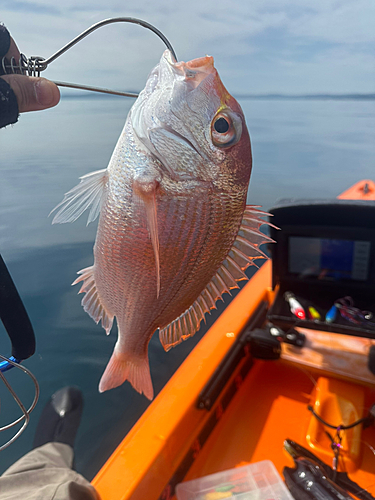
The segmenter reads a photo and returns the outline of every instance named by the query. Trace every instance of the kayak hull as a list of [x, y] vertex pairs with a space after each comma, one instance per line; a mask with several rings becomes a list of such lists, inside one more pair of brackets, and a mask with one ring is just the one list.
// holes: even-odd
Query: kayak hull
[[[252, 360], [250, 353], [244, 355], [228, 378], [222, 391], [209, 410], [198, 408], [197, 401], [207, 385], [217, 373], [217, 367], [234, 345], [237, 338], [262, 304], [270, 305], [275, 297], [271, 287], [271, 263], [267, 261], [230, 304], [192, 352], [128, 434], [92, 482], [103, 500], [173, 499], [176, 483], [249, 463], [270, 459], [281, 475], [284, 466], [293, 466], [292, 460], [283, 452], [283, 442], [287, 437], [306, 447], [329, 463], [330, 447], [327, 439], [322, 438], [322, 430], [314, 428], [314, 419], [307, 405], [314, 405], [317, 399], [317, 386], [342, 381], [349, 407], [354, 394], [360, 393], [363, 404], [359, 411], [361, 417], [375, 399], [375, 377], [370, 373], [366, 380], [356, 380], [355, 373], [330, 371], [329, 366], [300, 363], [293, 358], [293, 348], [286, 345], [282, 358], [277, 361]], [[375, 449], [375, 428], [360, 430], [352, 439], [342, 465], [351, 473], [352, 479], [375, 495], [375, 480], [372, 472], [375, 461], [371, 448]], [[343, 416], [334, 404], [325, 413], [326, 418], [335, 423], [342, 422]], [[365, 443], [356, 454], [351, 452], [350, 446], [357, 440]]]

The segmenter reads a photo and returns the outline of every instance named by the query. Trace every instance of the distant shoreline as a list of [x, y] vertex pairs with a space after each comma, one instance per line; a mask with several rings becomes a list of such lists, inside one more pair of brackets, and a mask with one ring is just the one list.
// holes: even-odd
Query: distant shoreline
[[347, 94], [330, 94], [326, 93], [308, 94], [275, 94], [235, 94], [236, 99], [284, 99], [293, 100], [297, 99], [312, 100], [375, 100], [375, 93], [357, 94], [353, 93]]
[[[277, 93], [261, 94], [238, 94], [234, 93], [234, 98], [241, 100], [247, 99], [248, 100], [254, 99], [255, 100], [367, 100], [375, 100], [375, 93], [363, 93], [355, 94], [357, 93], [339, 94], [320, 93], [314, 94], [281, 94]], [[64, 98], [74, 99], [89, 98], [100, 99], [117, 98], [123, 97], [109, 94], [104, 94], [84, 91], [71, 93], [63, 90], [61, 93]]]

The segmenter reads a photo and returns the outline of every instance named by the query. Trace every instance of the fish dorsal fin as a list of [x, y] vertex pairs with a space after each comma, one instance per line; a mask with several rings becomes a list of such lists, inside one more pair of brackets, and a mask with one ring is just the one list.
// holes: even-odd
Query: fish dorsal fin
[[160, 330], [159, 337], [164, 348], [167, 352], [173, 347], [195, 334], [199, 329], [201, 321], [205, 319], [205, 314], [216, 308], [216, 301], [222, 298], [224, 293], [231, 294], [230, 290], [240, 287], [236, 282], [249, 279], [243, 271], [251, 265], [256, 265], [254, 259], [268, 259], [267, 255], [258, 248], [263, 244], [273, 242], [271, 238], [261, 232], [260, 227], [264, 224], [275, 227], [260, 217], [271, 215], [261, 211], [254, 206], [246, 206], [240, 228], [236, 239], [228, 255], [215, 275], [196, 300], [191, 307], [168, 325]]
[[78, 293], [85, 293], [85, 294], [81, 302], [83, 308], [97, 324], [101, 319], [102, 326], [105, 330], [107, 335], [109, 335], [113, 322], [113, 315], [110, 315], [101, 303], [98, 294], [93, 273], [93, 265], [78, 272], [81, 275], [71, 284], [74, 285], [83, 281], [81, 288]]
[[107, 169], [92, 172], [84, 176], [80, 177], [80, 183], [65, 194], [64, 199], [51, 211], [50, 215], [57, 210], [58, 210], [53, 219], [52, 224], [73, 222], [80, 217], [85, 210], [91, 207], [88, 218], [87, 224], [95, 220], [100, 212], [102, 196], [107, 179]]
[[[276, 229], [279, 229], [269, 222], [262, 219], [261, 217], [272, 215], [257, 209], [260, 207], [247, 205], [245, 209], [239, 231], [234, 243], [228, 255], [228, 259], [230, 259], [243, 271], [252, 264], [258, 267], [254, 261], [257, 259], [268, 259], [268, 257], [260, 248], [261, 245], [267, 243], [274, 243], [274, 241], [267, 235], [260, 231], [260, 227], [265, 224]], [[237, 282], [245, 278], [236, 279]]]
[[159, 183], [156, 179], [144, 179], [140, 178], [134, 180], [133, 191], [135, 195], [143, 204], [145, 209], [147, 222], [147, 226], [149, 233], [154, 253], [155, 260], [156, 276], [157, 297], [159, 297], [160, 289], [160, 268], [159, 245], [157, 218], [157, 214], [156, 193]]

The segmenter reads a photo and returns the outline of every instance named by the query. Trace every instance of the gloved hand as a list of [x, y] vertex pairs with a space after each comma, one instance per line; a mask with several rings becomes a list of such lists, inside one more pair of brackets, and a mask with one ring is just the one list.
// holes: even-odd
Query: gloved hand
[[[19, 113], [46, 109], [57, 105], [60, 99], [60, 93], [58, 87], [52, 82], [44, 78], [38, 77], [28, 77], [23, 75], [17, 74], [4, 75], [3, 69], [0, 63], [0, 105], [0, 127], [15, 123], [18, 119]], [[0, 62], [4, 55], [8, 64], [13, 56], [17, 65], [21, 54], [5, 26], [0, 25]]]

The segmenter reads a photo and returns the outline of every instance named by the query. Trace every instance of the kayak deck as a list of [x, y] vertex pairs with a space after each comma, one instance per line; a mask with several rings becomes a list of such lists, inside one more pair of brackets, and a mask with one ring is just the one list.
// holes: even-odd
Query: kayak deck
[[[323, 427], [319, 423], [320, 431], [313, 437], [318, 449], [309, 448], [308, 430], [317, 422], [306, 406], [314, 403], [316, 395], [314, 375], [307, 371], [281, 361], [273, 362], [257, 361], [233, 400], [229, 410], [225, 412], [184, 479], [188, 480], [249, 463], [253, 463], [264, 460], [271, 460], [281, 475], [284, 466], [293, 466], [293, 461], [283, 450], [283, 441], [288, 438], [309, 449], [331, 466], [333, 455], [328, 440], [323, 433]], [[358, 436], [360, 441], [359, 450], [358, 465], [340, 463], [340, 470], [349, 470], [351, 479], [375, 495], [375, 456], [371, 448], [375, 449], [375, 427], [362, 430], [358, 428], [359, 434], [350, 436], [349, 448], [355, 446]], [[364, 407], [368, 409], [375, 400], [375, 389], [363, 387], [364, 397]], [[326, 419], [334, 424], [338, 424], [336, 412], [327, 411], [325, 415]], [[319, 444], [325, 449], [327, 456], [323, 457], [319, 454]], [[349, 382], [342, 382], [343, 386], [350, 392], [353, 387]], [[325, 378], [327, 382], [332, 384], [333, 378]]]

